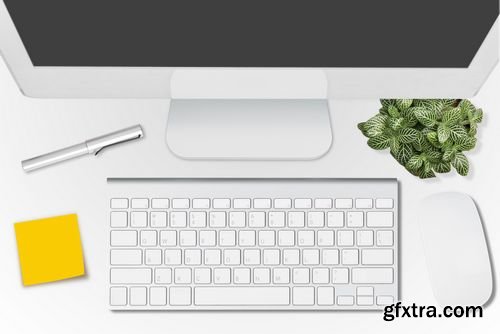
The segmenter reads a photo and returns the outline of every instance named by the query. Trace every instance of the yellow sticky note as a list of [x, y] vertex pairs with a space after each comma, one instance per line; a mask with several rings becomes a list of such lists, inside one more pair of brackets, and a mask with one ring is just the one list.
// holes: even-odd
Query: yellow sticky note
[[25, 285], [32, 285], [56, 281], [84, 275], [85, 273], [83, 255], [77, 218], [76, 214], [67, 215], [17, 223], [14, 225], [16, 236], [23, 283]]

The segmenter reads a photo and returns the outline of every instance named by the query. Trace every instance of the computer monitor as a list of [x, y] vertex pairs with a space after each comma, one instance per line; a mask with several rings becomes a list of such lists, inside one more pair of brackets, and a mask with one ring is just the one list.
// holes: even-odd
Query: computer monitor
[[[327, 98], [434, 97], [467, 97], [475, 94], [496, 64], [498, 57], [498, 39], [495, 21], [498, 15], [498, 0], [406, 0], [345, 0], [252, 0], [189, 0], [177, 1], [97, 0], [75, 1], [53, 0], [5, 0], [0, 3], [0, 50], [23, 93], [35, 97], [171, 98], [167, 135], [168, 147], [182, 158], [253, 159], [312, 159], [322, 156], [330, 148], [332, 137]], [[223, 98], [226, 87], [241, 92], [237, 99]]]

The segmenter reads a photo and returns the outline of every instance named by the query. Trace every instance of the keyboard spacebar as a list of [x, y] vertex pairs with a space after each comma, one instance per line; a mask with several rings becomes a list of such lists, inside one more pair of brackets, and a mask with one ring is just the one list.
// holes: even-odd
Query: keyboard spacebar
[[268, 305], [290, 305], [290, 292], [288, 287], [197, 287], [195, 290], [194, 297], [195, 305], [218, 306], [239, 306]]

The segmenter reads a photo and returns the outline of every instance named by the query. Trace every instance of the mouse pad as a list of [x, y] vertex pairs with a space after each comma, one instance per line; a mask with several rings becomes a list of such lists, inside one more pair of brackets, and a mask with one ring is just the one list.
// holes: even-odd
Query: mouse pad
[[61, 216], [17, 223], [14, 225], [22, 276], [23, 284], [27, 286], [32, 285], [57, 281], [84, 275], [85, 273], [83, 255], [78, 224], [77, 214], [75, 214]]

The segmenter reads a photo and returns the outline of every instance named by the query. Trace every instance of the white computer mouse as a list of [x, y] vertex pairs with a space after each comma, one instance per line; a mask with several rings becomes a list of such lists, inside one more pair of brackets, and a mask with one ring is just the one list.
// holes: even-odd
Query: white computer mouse
[[422, 238], [429, 275], [434, 295], [440, 305], [484, 305], [489, 299], [492, 293], [493, 283], [491, 265], [486, 241], [480, 216], [476, 206], [472, 198], [465, 194], [453, 192], [434, 194], [426, 198], [421, 203], [419, 217]]

